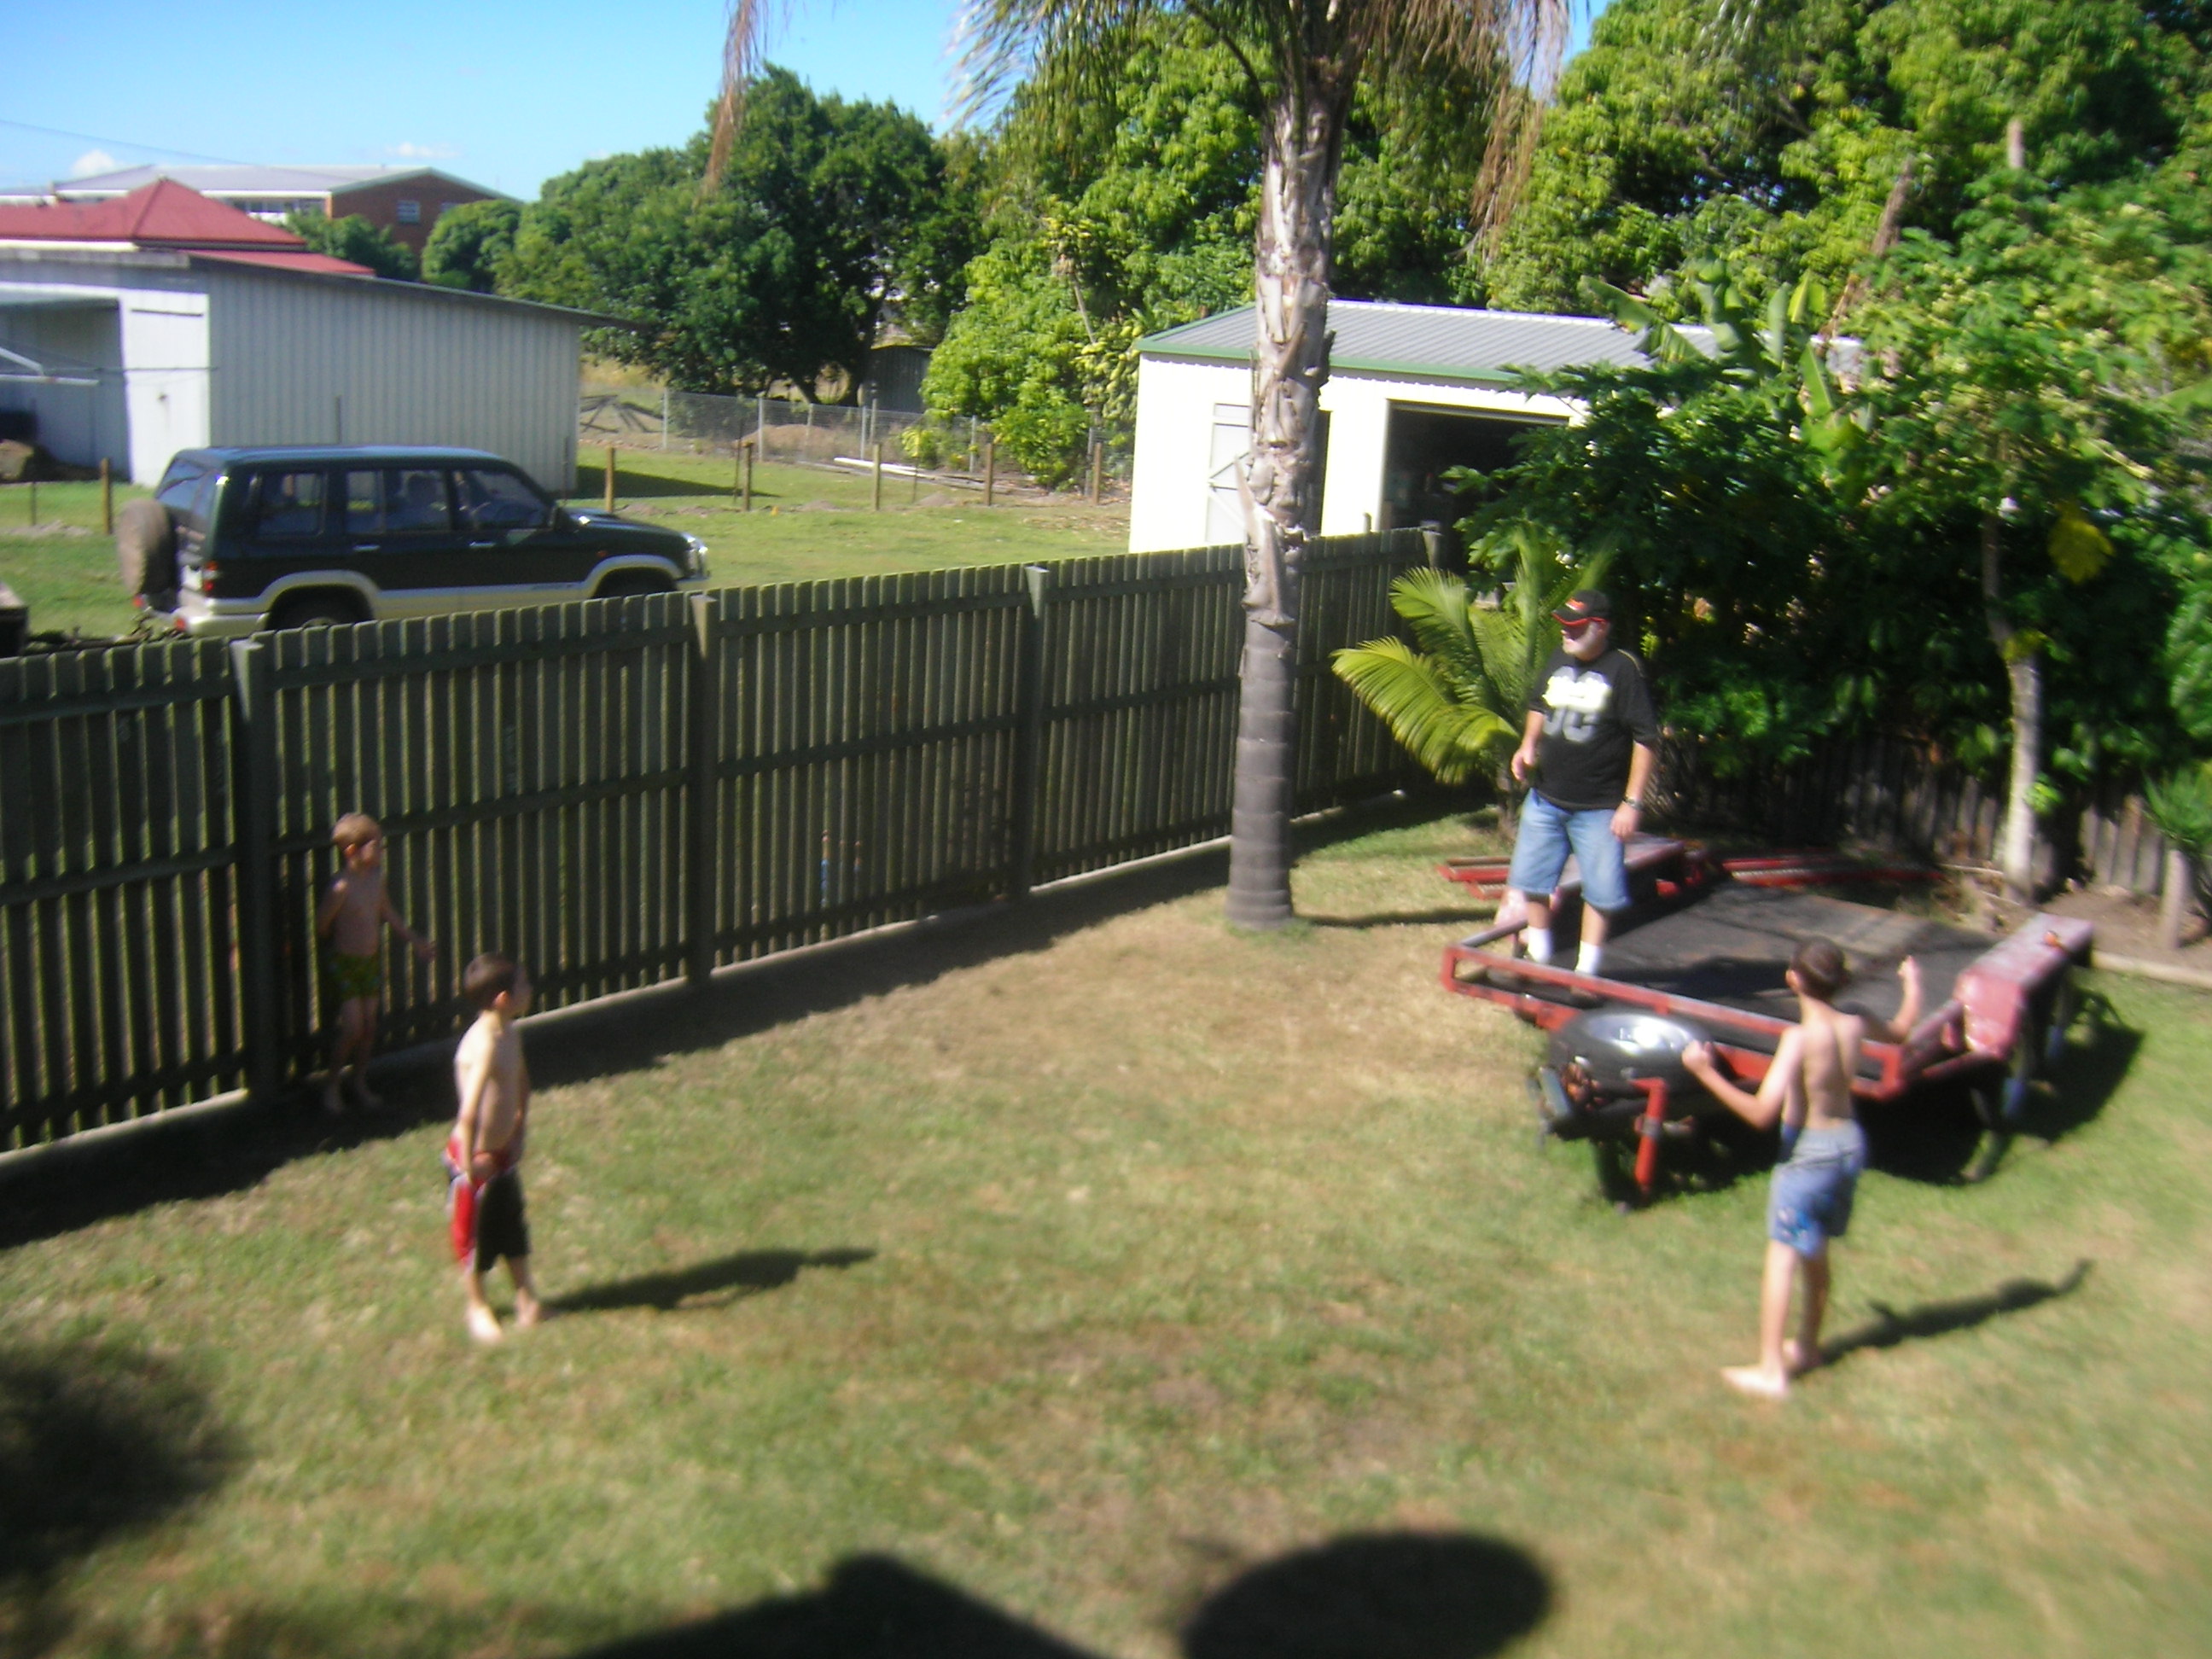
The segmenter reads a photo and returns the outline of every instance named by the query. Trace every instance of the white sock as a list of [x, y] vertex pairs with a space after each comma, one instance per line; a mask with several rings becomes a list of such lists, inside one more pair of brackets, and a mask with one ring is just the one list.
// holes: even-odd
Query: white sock
[[1529, 959], [1539, 963], [1549, 964], [1553, 951], [1552, 933], [1548, 927], [1540, 928], [1531, 926], [1523, 928], [1523, 942]]
[[1598, 974], [1602, 955], [1602, 946], [1585, 940], [1580, 944], [1575, 970], [1580, 974], [1593, 975]]

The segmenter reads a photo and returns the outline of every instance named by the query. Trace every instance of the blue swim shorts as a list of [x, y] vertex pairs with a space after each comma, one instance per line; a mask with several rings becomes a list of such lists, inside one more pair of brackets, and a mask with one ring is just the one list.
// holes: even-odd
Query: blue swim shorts
[[1831, 1238], [1844, 1237], [1850, 1223], [1856, 1180], [1865, 1167], [1866, 1145], [1863, 1130], [1856, 1122], [1837, 1127], [1809, 1129], [1799, 1135], [1788, 1161], [1777, 1167], [1772, 1175], [1767, 1215], [1769, 1238], [1806, 1257], [1820, 1255]]
[[1571, 848], [1577, 863], [1584, 899], [1600, 911], [1624, 910], [1631, 902], [1621, 841], [1612, 833], [1613, 809], [1577, 811], [1559, 806], [1532, 789], [1523, 806], [1508, 879], [1510, 888], [1541, 901], [1559, 885]]

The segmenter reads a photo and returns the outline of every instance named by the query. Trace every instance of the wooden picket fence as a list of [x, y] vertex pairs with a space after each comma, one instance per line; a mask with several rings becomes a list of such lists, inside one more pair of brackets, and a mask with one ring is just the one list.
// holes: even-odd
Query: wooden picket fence
[[[1957, 767], [1932, 763], [1917, 746], [1895, 738], [1869, 737], [1830, 743], [1804, 761], [1784, 766], [1758, 766], [1719, 776], [1710, 748], [1670, 739], [1662, 754], [1657, 795], [1668, 822], [1744, 833], [1778, 845], [1857, 844], [1893, 849], [1963, 869], [1987, 868], [1996, 858], [2004, 802], [2003, 789]], [[2152, 896], [2160, 892], [2165, 877], [2166, 842], [2147, 817], [2141, 796], [2113, 787], [2063, 822], [2041, 825], [2035, 860], [2038, 882], [2048, 885], [2069, 878]]]
[[[628, 599], [263, 635], [231, 644], [163, 643], [0, 661], [0, 1151], [52, 1140], [240, 1088], [270, 1098], [319, 1066], [320, 956], [313, 911], [336, 866], [327, 834], [338, 814], [362, 809], [383, 823], [394, 905], [441, 948], [429, 962], [388, 949], [383, 1038], [401, 1046], [455, 1030], [459, 971], [477, 951], [500, 948], [529, 963], [543, 1007], [559, 1007], [966, 904], [1018, 897], [1035, 884], [1212, 839], [1227, 830], [1243, 620], [1241, 550], [1233, 547]], [[1302, 619], [1297, 805], [1310, 810], [1413, 781], [1403, 751], [1328, 671], [1334, 648], [1391, 631], [1389, 580], [1425, 555], [1418, 532], [1323, 541], [1309, 553]]]

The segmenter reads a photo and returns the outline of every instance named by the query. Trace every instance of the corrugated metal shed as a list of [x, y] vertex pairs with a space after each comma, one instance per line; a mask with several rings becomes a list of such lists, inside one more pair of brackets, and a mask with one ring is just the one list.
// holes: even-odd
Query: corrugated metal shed
[[[1547, 370], [1598, 364], [1642, 365], [1646, 360], [1632, 332], [1603, 319], [1382, 302], [1334, 301], [1329, 307], [1329, 325], [1336, 336], [1329, 361], [1332, 371], [1407, 375], [1433, 380], [1503, 386], [1516, 368]], [[1245, 307], [1149, 337], [1139, 343], [1141, 356], [1249, 363], [1255, 330], [1255, 307]], [[1685, 330], [1697, 338], [1704, 330]]]
[[222, 445], [360, 443], [453, 446], [502, 453], [559, 495], [574, 490], [580, 329], [600, 319], [586, 313], [434, 287], [295, 268], [293, 255], [273, 267], [226, 253], [0, 246], [0, 342], [26, 357], [88, 362], [95, 386], [38, 385], [0, 377], [0, 407], [34, 415], [41, 439], [63, 459], [84, 465], [109, 459], [125, 477], [151, 483], [177, 449]]
[[564, 495], [574, 489], [580, 313], [418, 284], [267, 272], [225, 261], [195, 259], [207, 283], [210, 360], [220, 368], [213, 378], [210, 441], [226, 446], [301, 443], [454, 445], [485, 449], [514, 460], [546, 488]]

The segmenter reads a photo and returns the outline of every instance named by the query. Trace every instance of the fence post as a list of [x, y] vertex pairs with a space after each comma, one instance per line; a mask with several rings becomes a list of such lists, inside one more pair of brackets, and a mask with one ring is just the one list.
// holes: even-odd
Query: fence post
[[984, 438], [984, 460], [985, 465], [984, 506], [988, 508], [994, 505], [995, 482], [995, 434], [987, 434]]
[[882, 441], [878, 439], [874, 441], [872, 450], [872, 510], [877, 512], [882, 511], [883, 451]]
[[1022, 611], [1017, 686], [1018, 723], [1012, 782], [1013, 798], [1012, 897], [1026, 898], [1033, 884], [1042, 742], [1044, 718], [1044, 619], [1051, 575], [1049, 566], [1033, 564], [1024, 567], [1029, 602]]
[[611, 514], [616, 510], [617, 486], [617, 447], [610, 442], [605, 448], [605, 508]]
[[100, 463], [100, 473], [101, 489], [102, 534], [112, 536], [113, 532], [113, 501], [112, 465], [109, 459], [103, 456]]
[[693, 635], [685, 683], [690, 744], [687, 781], [686, 981], [692, 989], [705, 989], [710, 983], [715, 953], [715, 898], [718, 870], [714, 830], [717, 804], [715, 707], [717, 693], [716, 647], [710, 595], [694, 592], [687, 600]]
[[1091, 447], [1089, 498], [1096, 505], [1103, 500], [1103, 465], [1104, 447], [1103, 439], [1094, 438]]
[[273, 810], [277, 787], [274, 697], [267, 644], [243, 639], [229, 645], [234, 690], [235, 714], [242, 738], [236, 778], [238, 807], [235, 872], [238, 921], [238, 946], [247, 1083], [252, 1099], [264, 1106], [274, 1103], [280, 1077], [276, 1012], [275, 866]]

